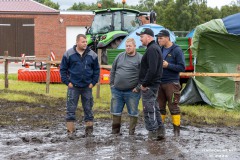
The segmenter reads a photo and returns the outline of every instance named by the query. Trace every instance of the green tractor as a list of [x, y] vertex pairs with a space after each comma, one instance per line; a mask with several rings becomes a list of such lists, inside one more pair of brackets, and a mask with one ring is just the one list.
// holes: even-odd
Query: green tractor
[[101, 58], [101, 64], [107, 64], [107, 60], [106, 49], [115, 49], [128, 34], [138, 28], [141, 24], [141, 22], [138, 17], [140, 16], [140, 12], [136, 10], [123, 8], [109, 8], [111, 9], [106, 9], [98, 10], [94, 11], [95, 13], [94, 19], [90, 28], [88, 28], [86, 33], [88, 44], [94, 51], [97, 51], [97, 49], [102, 49]]

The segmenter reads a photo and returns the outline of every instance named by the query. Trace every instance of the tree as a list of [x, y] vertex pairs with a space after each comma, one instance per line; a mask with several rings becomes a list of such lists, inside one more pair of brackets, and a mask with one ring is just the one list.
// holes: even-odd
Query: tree
[[240, 6], [240, 0], [237, 0], [236, 3], [239, 8]]
[[[76, 3], [72, 4], [74, 5], [67, 10], [88, 10], [90, 6], [89, 7], [86, 3], [82, 2], [77, 3], [79, 4]], [[95, 7], [97, 7], [96, 5]], [[93, 5], [92, 4], [92, 6], [93, 6]]]
[[60, 5], [57, 3], [55, 3], [50, 0], [34, 0], [40, 3], [55, 9], [59, 10]]
[[[171, 30], [176, 31], [189, 31], [196, 27], [196, 26], [211, 20], [225, 17], [232, 14], [240, 12], [240, 0], [235, 0], [229, 5], [224, 6], [220, 9], [216, 8], [218, 7], [212, 8], [207, 6], [207, 0], [139, 0], [139, 4], [133, 6], [129, 6], [125, 3], [124, 7], [127, 8], [135, 9], [140, 11], [145, 12], [153, 10], [157, 13], [157, 20], [156, 18], [157, 23]], [[94, 10], [98, 9], [98, 8], [96, 3], [88, 4], [82, 2], [79, 3], [75, 3], [70, 9], [75, 10]], [[102, 4], [102, 8], [122, 8], [123, 6], [122, 3], [115, 3], [114, 0], [99, 0]], [[43, 2], [47, 0], [37, 0]]]
[[157, 24], [159, 24], [171, 30], [176, 30], [176, 20], [175, 11], [176, 5], [174, 1], [175, 0], [163, 0], [165, 1], [161, 1], [157, 2], [154, 8], [157, 14]]
[[117, 3], [114, 2], [114, 0], [100, 0], [99, 2], [103, 3], [102, 4], [102, 8], [113, 8], [117, 7]]
[[152, 11], [153, 9], [154, 4], [155, 6], [155, 0], [141, 0], [139, 1], [140, 5], [141, 5], [147, 9], [147, 11]]
[[240, 7], [235, 4], [230, 6], [228, 5], [222, 6], [221, 9], [221, 18], [225, 18], [224, 17], [237, 13], [239, 13], [240, 11]]

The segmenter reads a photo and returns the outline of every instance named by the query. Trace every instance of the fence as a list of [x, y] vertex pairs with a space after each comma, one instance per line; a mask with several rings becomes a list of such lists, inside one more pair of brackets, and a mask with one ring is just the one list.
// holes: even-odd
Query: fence
[[[189, 77], [199, 76], [204, 77], [233, 77], [235, 82], [235, 96], [234, 96], [236, 101], [240, 100], [240, 65], [238, 65], [236, 71], [238, 73], [200, 73], [194, 72], [196, 73], [190, 72], [180, 72], [180, 76]], [[111, 69], [112, 66], [110, 65], [101, 65], [101, 67], [107, 69]]]
[[22, 61], [23, 60], [28, 60], [36, 62], [40, 62], [45, 61], [47, 66], [46, 84], [46, 93], [49, 93], [50, 79], [50, 72], [51, 64], [60, 64], [60, 61], [51, 61], [51, 56], [50, 56], [47, 58], [43, 58], [27, 57], [9, 57], [8, 55], [8, 51], [5, 51], [4, 54], [3, 59], [0, 59], [0, 62], [4, 62], [4, 71], [5, 79], [4, 77], [5, 84], [5, 88], [6, 90], [9, 86], [8, 75], [8, 67], [9, 69], [8, 65], [10, 60], [16, 60], [14, 61], [18, 60]]
[[[235, 82], [235, 100], [240, 100], [240, 65], [238, 65], [236, 71], [236, 73], [198, 73], [186, 72], [182, 72], [181, 71], [180, 76], [194, 77], [192, 76], [216, 77], [233, 77]], [[51, 61], [51, 56], [47, 57], [49, 58], [37, 58], [25, 57], [25, 61], [26, 60], [31, 60], [37, 62], [42, 61], [40, 62], [45, 61], [47, 65], [46, 87], [46, 93], [49, 93], [50, 79], [50, 70], [51, 64], [60, 64], [60, 61]], [[9, 85], [8, 80], [8, 64], [9, 60], [23, 60], [24, 58], [22, 57], [8, 57], [8, 51], [6, 51], [5, 50], [3, 59], [0, 59], [0, 62], [6, 62], [4, 63], [5, 73], [5, 89], [7, 89]], [[97, 88], [96, 97], [99, 98], [100, 98], [100, 83], [97, 83]], [[102, 50], [100, 49], [98, 50], [98, 54], [99, 60], [98, 58], [99, 64], [101, 63], [101, 54]], [[100, 67], [100, 68], [111, 69], [112, 66], [110, 65], [100, 65]]]
[[[46, 69], [47, 70], [46, 77], [46, 93], [48, 94], [50, 90], [50, 75], [51, 69], [50, 71], [51, 65], [52, 64], [60, 64], [60, 61], [51, 61], [52, 55], [47, 58], [43, 58], [27, 57], [9, 57], [8, 55], [8, 51], [4, 51], [4, 56], [1, 57], [0, 62], [4, 62], [4, 69], [5, 79], [4, 77], [5, 85], [5, 89], [9, 88], [8, 73], [8, 65], [10, 60], [16, 60], [20, 61], [24, 60], [28, 60], [36, 62], [45, 62], [47, 66]], [[100, 83], [97, 83], [97, 88], [96, 97], [99, 98], [100, 98]], [[98, 52], [99, 55], [101, 55], [102, 50], [99, 49]], [[99, 64], [101, 61], [101, 57], [99, 60]]]

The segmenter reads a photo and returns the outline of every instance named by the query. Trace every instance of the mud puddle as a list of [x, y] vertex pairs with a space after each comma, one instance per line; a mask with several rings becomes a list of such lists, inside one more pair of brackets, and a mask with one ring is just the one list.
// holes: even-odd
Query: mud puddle
[[172, 129], [170, 124], [166, 126], [167, 130], [166, 139], [161, 141], [151, 141], [147, 140], [147, 132], [142, 124], [138, 124], [135, 136], [129, 136], [128, 134], [127, 123], [124, 123], [121, 130], [122, 134], [121, 136], [115, 136], [110, 134], [111, 130], [111, 124], [110, 120], [96, 120], [94, 128], [94, 133], [95, 137], [83, 138], [84, 128], [82, 124], [77, 124], [77, 133], [75, 139], [72, 140], [67, 137], [64, 123], [57, 124], [53, 127], [45, 128], [40, 128], [31, 129], [27, 127], [0, 127], [0, 155], [1, 159], [40, 159], [73, 160], [77, 159], [94, 160], [110, 160], [114, 159], [119, 160], [131, 159], [142, 160], [151, 159], [149, 160], [182, 159], [215, 159], [240, 160], [240, 151], [239, 147], [240, 141], [240, 128], [219, 128], [215, 127], [207, 128], [208, 127], [200, 128], [188, 126], [183, 126], [181, 129], [181, 136], [178, 138], [173, 138]]

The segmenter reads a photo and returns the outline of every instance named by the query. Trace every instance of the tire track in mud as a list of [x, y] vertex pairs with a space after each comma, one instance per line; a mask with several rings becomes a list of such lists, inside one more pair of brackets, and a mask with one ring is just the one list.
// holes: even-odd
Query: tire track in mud
[[238, 136], [239, 130], [234, 128], [199, 128], [188, 126], [183, 127], [180, 138], [173, 137], [172, 129], [167, 125], [167, 136], [165, 140], [159, 141], [151, 141], [147, 140], [147, 132], [142, 124], [139, 124], [136, 129], [136, 136], [128, 136], [127, 122], [122, 125], [122, 136], [111, 135], [110, 122], [111, 121], [101, 120], [95, 122], [96, 126], [94, 129], [94, 133], [95, 137], [89, 138], [81, 138], [84, 131], [83, 123], [78, 125], [76, 137], [72, 140], [67, 137], [64, 124], [58, 124], [57, 126], [46, 129], [39, 128], [34, 130], [14, 130], [14, 128], [8, 127], [2, 127], [0, 135], [0, 156], [6, 159], [100, 159], [137, 159], [135, 160], [155, 159], [217, 159], [221, 158], [226, 159], [239, 159], [240, 151], [238, 146], [239, 144], [239, 140]]
[[[156, 142], [147, 140], [147, 132], [143, 124], [142, 116], [140, 117], [135, 136], [128, 136], [128, 123], [124, 122], [121, 129], [123, 136], [115, 136], [110, 134], [111, 130], [111, 120], [96, 119], [94, 125], [94, 131], [95, 137], [91, 138], [81, 138], [84, 131], [84, 124], [80, 119], [76, 123], [77, 133], [75, 138], [72, 140], [67, 137], [64, 118], [65, 114], [64, 99], [48, 99], [42, 96], [40, 100], [47, 103], [36, 104], [21, 102], [11, 102], [0, 99], [0, 157], [4, 159], [71, 159], [99, 159], [134, 159], [138, 160], [155, 159], [210, 159], [227, 159], [236, 160], [240, 159], [240, 152], [239, 147], [240, 141], [239, 137], [240, 133], [240, 127], [212, 127], [204, 126], [200, 127], [184, 126], [181, 129], [181, 135], [178, 139], [173, 137], [172, 126], [169, 122], [166, 125], [166, 140]], [[31, 109], [37, 109], [37, 112], [30, 112]], [[21, 110], [15, 109], [21, 106]], [[53, 100], [54, 103], [47, 102]]]

